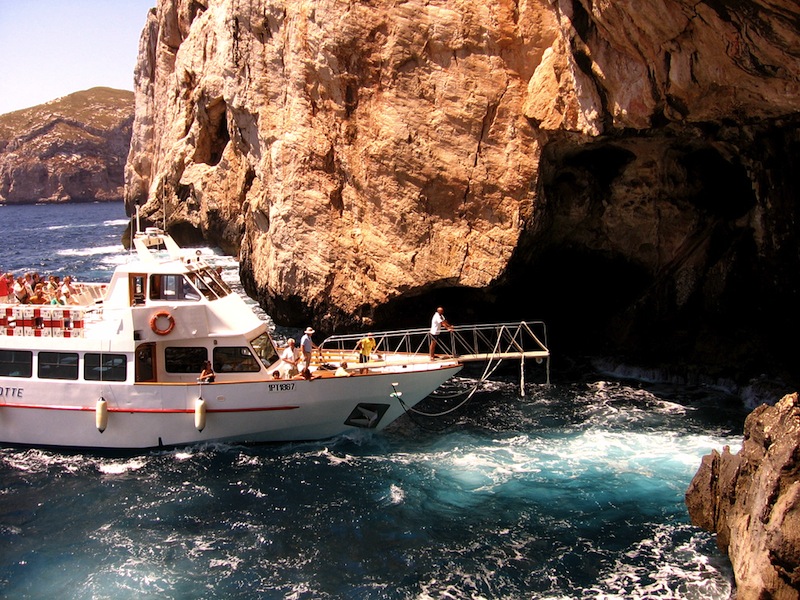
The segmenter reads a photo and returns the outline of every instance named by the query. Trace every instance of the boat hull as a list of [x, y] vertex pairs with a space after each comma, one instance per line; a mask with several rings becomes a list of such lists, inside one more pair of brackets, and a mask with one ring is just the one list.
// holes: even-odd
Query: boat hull
[[382, 430], [460, 370], [461, 364], [453, 362], [425, 370], [401, 371], [338, 378], [327, 377], [311, 380], [278, 380], [207, 384], [117, 384], [107, 383], [53, 386], [53, 382], [0, 378], [0, 443], [19, 445], [98, 449], [143, 449], [215, 442], [240, 443], [277, 442], [325, 439], [361, 428]]

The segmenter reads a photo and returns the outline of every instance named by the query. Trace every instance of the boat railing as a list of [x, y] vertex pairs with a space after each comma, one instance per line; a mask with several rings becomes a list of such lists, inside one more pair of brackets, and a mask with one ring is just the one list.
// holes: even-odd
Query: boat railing
[[84, 333], [87, 317], [96, 310], [94, 306], [76, 305], [48, 305], [0, 304], [0, 336], [63, 337], [67, 338], [84, 337]]
[[[463, 362], [534, 358], [538, 362], [549, 360], [550, 354], [547, 344], [546, 324], [542, 321], [466, 325], [461, 325], [442, 331], [437, 340], [436, 353], [457, 359]], [[419, 355], [428, 356], [430, 341], [429, 329], [421, 328], [371, 333], [377, 343], [374, 352]], [[320, 346], [324, 353], [332, 355], [353, 353], [359, 340], [364, 337], [364, 333], [358, 334], [336, 335], [326, 338]]]
[[82, 283], [77, 286], [77, 297], [72, 301], [77, 305], [92, 305], [103, 301], [108, 287], [107, 283]]

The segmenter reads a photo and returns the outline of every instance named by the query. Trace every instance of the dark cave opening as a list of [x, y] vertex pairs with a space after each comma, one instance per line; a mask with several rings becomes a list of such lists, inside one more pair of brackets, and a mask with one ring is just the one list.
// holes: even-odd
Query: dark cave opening
[[183, 247], [190, 247], [204, 245], [205, 239], [201, 231], [197, 227], [186, 221], [181, 220], [171, 222], [168, 227], [168, 232], [179, 245]]
[[204, 163], [215, 167], [221, 160], [224, 151], [230, 140], [230, 134], [228, 130], [227, 115], [227, 104], [223, 99], [208, 104], [198, 118], [201, 121], [193, 160], [197, 163]]
[[436, 287], [412, 296], [402, 297], [376, 309], [375, 320], [380, 327], [414, 328], [427, 327], [436, 308], [442, 305], [449, 320], [457, 325], [528, 321], [545, 321], [552, 350], [574, 354], [598, 352], [608, 347], [607, 324], [611, 316], [626, 308], [641, 292], [648, 281], [647, 275], [639, 268], [621, 259], [589, 253], [579, 248], [550, 247], [538, 255], [534, 263], [513, 262], [506, 277], [494, 285], [479, 289], [459, 287]]
[[677, 160], [685, 169], [687, 183], [698, 190], [693, 200], [697, 206], [710, 214], [725, 219], [736, 219], [744, 215], [755, 206], [756, 201], [750, 180], [741, 164], [736, 164], [725, 158], [713, 147], [701, 147], [694, 149], [689, 149]]
[[[740, 379], [756, 376], [765, 368], [786, 374], [798, 352], [782, 350], [780, 322], [797, 333], [798, 318], [775, 309], [783, 305], [781, 285], [771, 280], [773, 263], [759, 251], [759, 235], [751, 224], [754, 212], [760, 210], [751, 176], [739, 156], [696, 138], [678, 139], [654, 136], [594, 144], [588, 148], [555, 145], [544, 152], [540, 173], [540, 213], [519, 244], [515, 260], [509, 266], [508, 281], [544, 281], [548, 296], [542, 299], [542, 318], [549, 320], [570, 352], [609, 352], [643, 364], [695, 364]], [[631, 229], [632, 244], [625, 246], [625, 228], [609, 228], [609, 217], [638, 228], [653, 225], [636, 213], [644, 207], [655, 208], [654, 215], [671, 214], [680, 216], [657, 226], [672, 236], [672, 245], [657, 245], [657, 260], [645, 259]]]
[[[797, 317], [774, 310], [785, 305], [777, 283], [771, 281], [747, 217], [758, 205], [748, 173], [738, 159], [728, 158], [711, 145], [672, 139], [619, 141], [585, 147], [553, 147], [545, 150], [540, 168], [539, 212], [521, 238], [504, 277], [482, 290], [447, 287], [428, 289], [414, 297], [397, 301], [375, 313], [377, 321], [402, 323], [403, 327], [425, 327], [437, 305], [445, 306], [445, 313], [455, 324], [543, 320], [547, 325], [551, 350], [571, 355], [613, 355], [638, 364], [684, 366], [742, 380], [757, 376], [765, 368], [786, 374], [796, 351], [782, 351], [780, 322], [796, 333]], [[669, 225], [679, 229], [671, 234], [685, 239], [675, 255], [663, 254], [656, 263], [644, 260], [637, 246], [607, 238], [606, 210], [630, 210], [629, 221], [635, 225], [640, 205], [628, 200], [637, 192], [622, 189], [632, 181], [650, 194], [644, 202], [664, 203], [664, 211], [681, 212], [683, 217]]]

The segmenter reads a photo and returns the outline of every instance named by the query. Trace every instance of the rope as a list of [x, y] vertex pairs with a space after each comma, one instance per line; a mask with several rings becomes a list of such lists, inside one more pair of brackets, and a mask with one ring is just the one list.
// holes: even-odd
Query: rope
[[[498, 360], [492, 367], [492, 363], [494, 359], [490, 358], [487, 362], [483, 373], [479, 379], [467, 394], [463, 401], [455, 406], [443, 411], [436, 413], [427, 413], [406, 405], [396, 390], [394, 395], [397, 399], [405, 412], [413, 422], [423, 429], [430, 431], [442, 431], [447, 425], [438, 429], [427, 427], [415, 419], [414, 415], [434, 418], [448, 415], [462, 408], [472, 397], [481, 385], [491, 377], [503, 361], [503, 359]], [[524, 354], [521, 363], [521, 373], [520, 390], [521, 396], [525, 397], [524, 384]], [[455, 398], [465, 393], [463, 392], [457, 392], [452, 394], [438, 396], [439, 398], [448, 399]], [[501, 337], [499, 335], [492, 351], [492, 357], [497, 355]], [[548, 360], [548, 375], [547, 379], [549, 384], [549, 357]]]
[[[399, 402], [407, 414], [411, 413], [427, 417], [441, 417], [452, 413], [464, 406], [470, 400], [477, 390], [480, 385], [490, 378], [503, 361], [500, 358], [492, 368], [492, 360], [488, 361], [485, 369], [480, 378], [468, 393], [465, 399], [454, 407], [438, 413], [428, 413], [417, 410], [413, 407], [409, 407], [398, 397]], [[443, 396], [446, 399], [457, 397], [465, 392], [460, 392], [449, 396]], [[496, 354], [497, 346], [492, 353]]]

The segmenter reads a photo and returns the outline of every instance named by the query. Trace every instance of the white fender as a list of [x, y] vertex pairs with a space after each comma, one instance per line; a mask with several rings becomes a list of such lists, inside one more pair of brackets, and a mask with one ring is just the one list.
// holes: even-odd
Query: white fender
[[95, 407], [96, 417], [96, 426], [99, 432], [102, 433], [104, 432], [107, 426], [108, 420], [108, 413], [107, 402], [101, 397], [96, 403], [96, 409]]
[[202, 431], [205, 427], [206, 423], [206, 400], [200, 398], [195, 401], [195, 407], [194, 416], [195, 426], [198, 431]]

